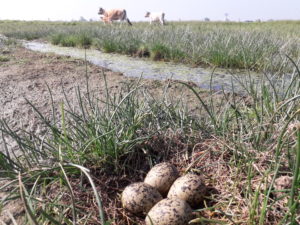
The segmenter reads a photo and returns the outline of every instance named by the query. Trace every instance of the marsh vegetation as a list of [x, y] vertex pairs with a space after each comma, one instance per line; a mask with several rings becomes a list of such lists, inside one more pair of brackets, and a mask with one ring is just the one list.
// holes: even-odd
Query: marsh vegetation
[[214, 66], [226, 68], [246, 69], [263, 72], [289, 72], [293, 69], [287, 62], [286, 55], [298, 60], [300, 47], [299, 34], [300, 23], [296, 21], [262, 22], [252, 23], [224, 22], [169, 22], [167, 26], [151, 26], [147, 23], [134, 23], [134, 26], [130, 27], [123, 24], [105, 25], [99, 22], [38, 22], [0, 21], [0, 32], [9, 37], [31, 40], [36, 39], [48, 40], [53, 44], [64, 46], [79, 47], [89, 47], [98, 49], [107, 52], [112, 52], [131, 55], [132, 56], [149, 57], [155, 60], [163, 60], [186, 63], [193, 65], [201, 65]]

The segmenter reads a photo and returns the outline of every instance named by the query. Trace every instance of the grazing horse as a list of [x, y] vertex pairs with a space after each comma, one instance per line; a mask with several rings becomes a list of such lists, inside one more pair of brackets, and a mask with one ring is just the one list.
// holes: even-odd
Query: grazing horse
[[117, 9], [105, 10], [102, 8], [100, 8], [98, 13], [103, 22], [108, 23], [112, 23], [112, 21], [116, 20], [125, 21], [125, 20], [127, 21], [129, 25], [133, 25], [132, 24], [128, 18], [127, 19], [127, 14], [125, 9]]
[[165, 25], [165, 21], [164, 16], [165, 18], [165, 13], [163, 12], [146, 12], [145, 18], [146, 17], [147, 19], [147, 16], [150, 20], [150, 24], [152, 24], [152, 22], [158, 22], [162, 25]]

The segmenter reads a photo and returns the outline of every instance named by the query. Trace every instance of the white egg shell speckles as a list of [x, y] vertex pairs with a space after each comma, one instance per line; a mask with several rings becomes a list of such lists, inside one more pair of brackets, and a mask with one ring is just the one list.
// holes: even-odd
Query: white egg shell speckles
[[133, 183], [126, 187], [122, 193], [121, 200], [123, 208], [124, 208], [131, 212], [135, 214], [145, 214], [158, 202], [162, 199], [161, 195], [156, 189], [149, 185], [142, 182], [137, 182], [139, 183]]
[[146, 217], [146, 225], [186, 225], [192, 218], [192, 210], [190, 206], [189, 206], [187, 202], [179, 199], [174, 199], [166, 198], [157, 203], [149, 212]]
[[173, 183], [179, 176], [179, 174], [175, 166], [169, 163], [160, 163], [156, 165], [149, 171], [144, 180], [144, 182], [150, 185], [158, 190], [162, 195], [162, 196], [166, 196], [169, 190], [169, 189]]
[[201, 177], [195, 174], [186, 174], [175, 181], [171, 187], [168, 194], [168, 198], [178, 198], [187, 201], [192, 207], [196, 207], [202, 202], [204, 197], [206, 193], [206, 187]]

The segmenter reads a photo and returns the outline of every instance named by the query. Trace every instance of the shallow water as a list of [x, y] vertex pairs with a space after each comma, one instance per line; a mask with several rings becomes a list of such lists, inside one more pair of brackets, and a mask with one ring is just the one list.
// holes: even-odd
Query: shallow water
[[[233, 91], [237, 93], [245, 93], [239, 81], [247, 82], [245, 78], [250, 76], [243, 74], [238, 74], [232, 75], [225, 70], [215, 70], [213, 73], [212, 69], [207, 69], [199, 67], [194, 68], [181, 64], [176, 64], [165, 62], [159, 62], [146, 59], [130, 57], [125, 55], [106, 53], [97, 50], [87, 49], [87, 50], [75, 48], [57, 46], [46, 43], [42, 43], [34, 41], [29, 42], [23, 42], [24, 46], [29, 49], [42, 52], [52, 52], [56, 54], [69, 56], [82, 59], [86, 59], [92, 63], [116, 72], [120, 72], [129, 77], [141, 77], [148, 79], [152, 79], [163, 80], [170, 79], [193, 82], [197, 84], [200, 87], [206, 89], [221, 90], [223, 87], [225, 91]], [[251, 79], [256, 83], [261, 82], [262, 76], [255, 74], [251, 74]]]

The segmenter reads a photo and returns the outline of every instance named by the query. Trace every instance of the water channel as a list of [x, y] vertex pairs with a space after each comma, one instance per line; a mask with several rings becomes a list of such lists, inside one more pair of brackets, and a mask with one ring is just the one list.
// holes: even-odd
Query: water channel
[[[225, 70], [215, 70], [198, 67], [191, 67], [187, 65], [153, 61], [148, 59], [131, 57], [125, 55], [106, 53], [104, 53], [98, 50], [88, 49], [87, 50], [83, 49], [56, 46], [48, 43], [43, 43], [35, 41], [27, 42], [24, 41], [23, 44], [25, 47], [34, 51], [45, 52], [52, 52], [59, 55], [64, 55], [86, 60], [94, 64], [116, 72], [120, 72], [129, 77], [139, 77], [141, 76], [146, 79], [153, 79], [162, 80], [171, 79], [191, 82], [196, 83], [199, 87], [207, 89], [220, 90], [224, 88], [225, 91], [233, 91], [240, 94], [244, 93], [240, 82], [242, 81], [247, 83], [245, 78], [250, 76], [247, 74], [237, 74], [233, 75]], [[262, 77], [254, 73], [251, 76], [251, 80], [255, 83], [262, 82]]]

